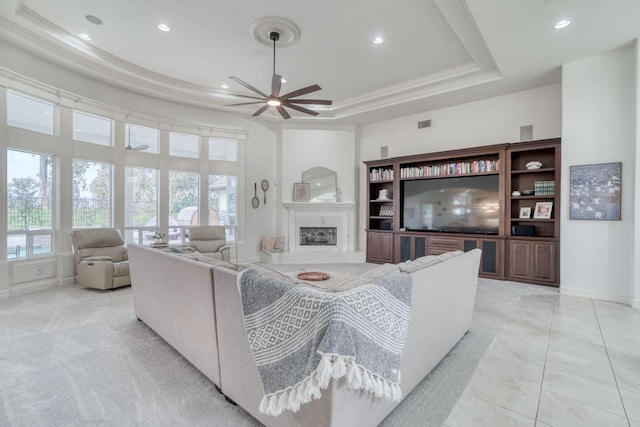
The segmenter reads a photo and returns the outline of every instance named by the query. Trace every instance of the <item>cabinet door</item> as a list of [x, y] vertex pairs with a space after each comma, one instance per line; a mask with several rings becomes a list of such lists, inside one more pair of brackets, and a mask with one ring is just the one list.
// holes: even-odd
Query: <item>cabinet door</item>
[[380, 235], [380, 262], [387, 263], [393, 263], [393, 234], [389, 233], [385, 233]]
[[502, 241], [494, 240], [468, 239], [463, 239], [463, 249], [465, 253], [473, 249], [478, 248], [482, 249], [482, 254], [480, 264], [480, 277], [498, 278], [504, 278], [503, 273], [502, 261], [503, 245]]
[[367, 251], [367, 262], [380, 262], [381, 256], [380, 249], [381, 251], [381, 233], [377, 233], [369, 232], [368, 234]]
[[537, 281], [553, 283], [557, 283], [557, 244], [554, 242], [533, 242], [532, 273], [533, 279]]
[[524, 280], [532, 278], [532, 249], [533, 245], [531, 241], [511, 240], [509, 243], [509, 277], [515, 279], [522, 279]]
[[367, 253], [367, 262], [382, 263], [389, 263], [393, 262], [393, 233], [384, 233], [368, 232]]

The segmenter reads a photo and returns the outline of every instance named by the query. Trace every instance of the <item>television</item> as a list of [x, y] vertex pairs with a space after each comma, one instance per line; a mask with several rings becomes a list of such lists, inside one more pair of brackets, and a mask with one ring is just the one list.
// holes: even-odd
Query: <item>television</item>
[[409, 231], [424, 231], [479, 234], [499, 234], [499, 174], [485, 175], [409, 180], [402, 181], [401, 190], [401, 214], [402, 222], [401, 227]]

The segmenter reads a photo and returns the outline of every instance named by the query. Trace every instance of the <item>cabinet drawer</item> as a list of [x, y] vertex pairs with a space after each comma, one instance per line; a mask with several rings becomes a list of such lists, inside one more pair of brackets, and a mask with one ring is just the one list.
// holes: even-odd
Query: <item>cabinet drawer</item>
[[461, 249], [461, 239], [454, 237], [446, 237], [437, 236], [433, 237], [429, 237], [429, 241], [428, 243], [429, 247], [435, 247], [444, 249], [448, 249], [448, 251], [456, 250]]

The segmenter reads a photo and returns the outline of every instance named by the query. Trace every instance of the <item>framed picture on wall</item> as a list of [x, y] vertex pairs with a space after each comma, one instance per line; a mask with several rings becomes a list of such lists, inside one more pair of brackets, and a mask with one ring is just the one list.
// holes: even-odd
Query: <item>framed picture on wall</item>
[[294, 183], [294, 202], [309, 202], [310, 198], [310, 183]]
[[622, 166], [621, 162], [613, 163], [570, 166], [570, 220], [621, 220], [621, 192]]

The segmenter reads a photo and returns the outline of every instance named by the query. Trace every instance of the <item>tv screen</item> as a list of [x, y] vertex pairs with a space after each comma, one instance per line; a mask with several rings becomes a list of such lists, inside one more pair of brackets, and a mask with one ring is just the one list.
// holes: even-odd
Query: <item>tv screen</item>
[[407, 180], [402, 182], [402, 227], [408, 230], [495, 234], [499, 232], [499, 175], [480, 175], [476, 176], [454, 177], [415, 180]]

